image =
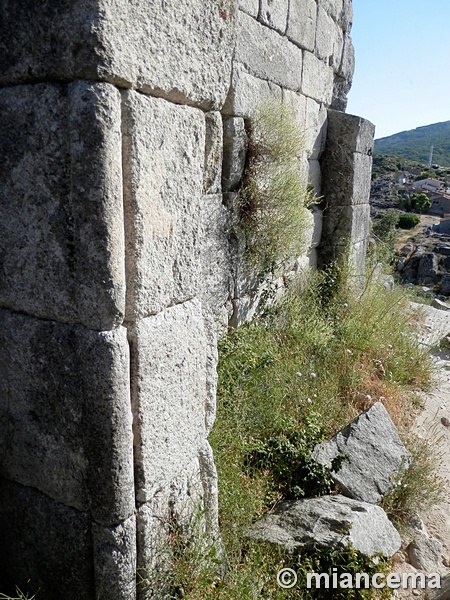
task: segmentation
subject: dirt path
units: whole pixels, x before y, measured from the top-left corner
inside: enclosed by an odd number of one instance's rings
[[[450,428],[445,426],[442,422],[442,418],[450,419],[450,351],[444,352],[437,350],[436,346],[443,337],[450,333],[450,313],[427,306],[414,305],[423,314],[423,321],[420,332],[420,341],[430,349],[435,362],[434,384],[431,390],[421,394],[424,402],[424,409],[416,419],[413,430],[420,438],[429,440],[435,449],[438,456],[436,467],[436,473],[444,482],[444,492],[442,501],[428,510],[419,514],[429,536],[441,541],[443,560],[437,569],[443,576],[449,574],[450,544]],[[397,565],[396,572],[416,572],[414,568],[406,562],[407,558],[403,552],[404,562]],[[425,595],[410,590],[399,593],[398,597],[405,599],[424,597]],[[444,594],[441,600],[450,600],[450,595]]]

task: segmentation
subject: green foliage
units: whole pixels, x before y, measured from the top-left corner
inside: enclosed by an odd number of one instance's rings
[[[372,221],[372,233],[375,235],[377,243],[377,261],[387,264],[391,261],[394,253],[397,234],[396,226],[397,227],[400,215],[398,211],[394,209],[389,209],[382,212],[380,216]]]
[[[33,600],[36,598],[36,594],[33,594],[33,596],[29,596],[28,593],[25,593],[20,590],[20,588],[16,587],[16,594],[17,596],[13,598],[13,597],[0,593],[0,600]]]
[[[420,222],[420,218],[418,215],[414,214],[407,213],[405,214],[400,215],[398,222],[398,226],[399,228],[408,230],[413,228]]]
[[[232,332],[220,343],[217,419],[210,437],[219,477],[220,526],[226,549],[228,569],[224,579],[219,582],[211,577],[216,565],[197,567],[196,558],[189,567],[183,566],[183,585],[179,584],[180,597],[190,600],[266,600],[328,598],[322,591],[308,590],[301,584],[289,591],[281,590],[276,583],[277,570],[290,566],[298,572],[300,582],[309,571],[327,572],[334,567],[345,572],[369,572],[375,566],[367,563],[354,550],[318,549],[292,556],[270,545],[248,540],[245,536],[245,529],[285,498],[329,493],[332,484],[328,476],[310,457],[316,443],[331,436],[357,414],[376,400],[382,400],[399,426],[412,408],[405,390],[427,382],[430,372],[430,363],[427,352],[420,348],[412,332],[412,321],[406,309],[406,300],[402,291],[389,292],[370,284],[360,299],[346,292],[346,271],[341,267],[314,276],[303,293],[291,292],[269,314]],[[376,590],[332,590],[335,598],[376,598]],[[388,566],[386,562],[374,570],[381,571]],[[416,489],[411,485],[411,498]]]
[[[443,483],[435,473],[435,466],[438,459],[436,448],[431,445],[429,441],[410,435],[407,445],[412,457],[412,463],[409,468],[405,468],[399,473],[395,487],[384,497],[382,506],[397,526],[405,526],[417,513],[419,506],[422,510],[440,502],[442,498]]]
[[[308,208],[314,201],[314,196],[308,188],[300,169],[300,159],[304,150],[303,133],[297,124],[293,110],[284,104],[266,103],[253,119],[249,135],[249,153],[244,183],[240,193],[242,213],[241,224],[246,234],[247,250],[247,258],[262,273],[273,271],[279,263],[291,257],[300,255],[304,249],[304,235],[308,222]]]
[[[286,420],[286,424],[279,434],[263,439],[256,440],[251,444],[247,461],[248,465],[270,475],[276,490],[281,493],[283,497],[299,499],[306,496],[318,496],[330,493],[334,487],[332,478],[327,470],[311,458],[311,449],[325,438],[326,430],[320,423],[319,416],[312,411],[307,415],[305,415],[300,423],[291,418]]]
[[[433,160],[434,162],[444,166],[450,166],[450,121],[439,123],[417,128],[413,130],[401,132],[391,136],[375,140],[374,151],[376,155],[385,154],[427,164],[429,159],[430,146],[434,145]]]
[[[408,196],[404,196],[401,202],[402,207],[408,210],[414,211],[420,213],[425,213],[431,208],[432,204],[427,194],[423,193],[418,194],[414,193]]]

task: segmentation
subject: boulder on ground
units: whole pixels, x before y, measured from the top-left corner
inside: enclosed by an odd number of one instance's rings
[[[409,545],[407,549],[409,563],[417,569],[426,572],[432,572],[436,571],[442,560],[442,544],[437,540],[428,536],[424,531],[416,534],[413,540]]]
[[[388,519],[383,509],[375,505],[350,499],[340,495],[334,495],[283,503],[276,511],[251,526],[247,533],[249,537],[283,546],[289,551],[311,548],[315,545],[323,547],[333,547],[344,548],[351,545],[360,553],[370,557],[380,553],[389,558],[401,547],[401,537]]]
[[[407,468],[411,461],[411,457],[399,437],[398,431],[382,403],[378,402],[369,409],[361,414],[330,440],[317,445],[314,450],[312,455],[315,460],[330,470],[334,480],[344,495],[359,500],[376,504],[381,501],[385,493],[394,486],[400,475],[401,468]],[[340,463],[337,469],[336,460]]]

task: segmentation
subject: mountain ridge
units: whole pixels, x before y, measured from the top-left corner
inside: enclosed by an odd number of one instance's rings
[[[386,137],[380,138],[375,140],[374,151],[374,155],[388,155],[400,157],[427,164],[429,160],[430,148],[434,146],[432,162],[444,166],[450,166],[450,120],[419,127],[414,129],[400,132]]]

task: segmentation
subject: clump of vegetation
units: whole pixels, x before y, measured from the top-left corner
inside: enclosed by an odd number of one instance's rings
[[[242,214],[241,224],[246,234],[247,258],[262,273],[272,272],[280,263],[289,258],[300,255],[305,249],[305,233],[308,223],[308,208],[314,201],[314,195],[309,189],[300,168],[300,159],[304,150],[304,136],[296,121],[294,111],[285,104],[275,103],[266,103],[254,117],[249,130],[249,151],[243,187],[240,192],[240,199]]]
[[[17,596],[13,598],[13,597],[0,593],[0,600],[33,600],[36,598],[36,594],[32,595],[34,596],[29,596],[28,593],[25,593],[20,590],[20,588],[16,587],[16,592]]]
[[[397,237],[397,227],[400,216],[400,212],[394,209],[389,209],[382,212],[380,216],[372,221],[372,234],[375,236],[377,244],[377,253],[376,257],[378,261],[388,264],[391,260],[394,254],[396,237]]]
[[[417,225],[418,225],[420,221],[420,217],[416,214],[408,213],[406,213],[399,216],[398,225],[399,228],[408,230],[413,228]]]
[[[400,204],[405,210],[421,213],[427,212],[432,206],[432,204],[427,194],[423,193],[412,193],[414,194],[404,196]]]
[[[370,284],[359,299],[348,292],[345,269],[331,269],[325,273],[315,274],[304,292],[292,291],[264,316],[231,332],[220,344],[218,402],[216,423],[210,438],[219,475],[220,526],[226,550],[228,570],[223,580],[213,579],[192,564],[182,569],[181,597],[187,599],[244,600],[290,598],[308,599],[327,597],[322,590],[306,590],[302,584],[287,592],[276,585],[278,569],[291,566],[299,574],[299,583],[308,571],[327,572],[334,566],[345,572],[369,572],[370,565],[363,563],[364,559],[351,549],[319,549],[291,556],[274,547],[245,537],[246,528],[272,509],[282,500],[329,493],[333,485],[327,473],[310,456],[316,443],[333,435],[361,411],[380,400],[386,406],[401,432],[405,431],[405,415],[411,415],[412,399],[408,390],[425,385],[429,381],[431,367],[428,353],[420,347],[413,333],[413,320],[407,308],[407,299],[401,290],[390,292]],[[423,464],[415,453],[414,469],[403,479],[407,484],[386,502],[386,509],[400,518],[406,518],[411,505],[417,510],[425,499],[422,489],[434,489],[430,464]],[[377,598],[376,590],[336,590],[336,598]],[[390,567],[386,560],[377,570]],[[420,479],[414,474],[420,468]]]

